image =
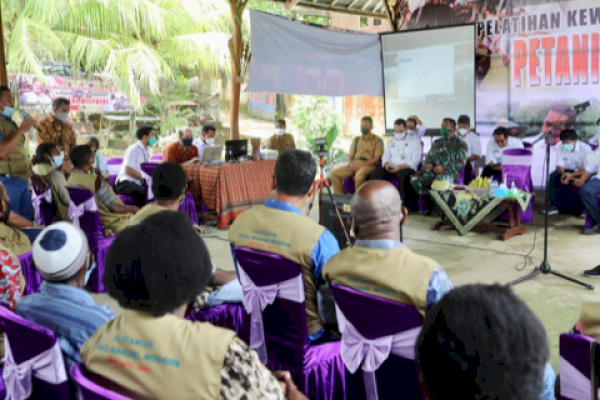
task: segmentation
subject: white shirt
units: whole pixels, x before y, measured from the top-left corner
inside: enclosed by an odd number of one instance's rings
[[[459,134],[458,136],[466,143],[468,147],[466,157],[467,159],[474,155],[481,157],[482,153],[482,149],[480,137],[478,134],[470,130],[464,137]]]
[[[586,158],[585,167],[586,171],[593,175],[591,179],[600,179],[600,148],[594,152],[590,153]]]
[[[556,167],[562,167],[566,170],[579,171],[585,168],[587,154],[592,153],[592,149],[588,144],[579,140],[576,142],[575,149],[571,152],[564,152],[562,143],[559,142],[556,147]]]
[[[382,164],[384,165],[389,162],[393,166],[399,166],[407,163],[413,170],[416,170],[421,158],[421,144],[416,135],[400,134],[401,135],[396,134],[388,143],[382,157]]]
[[[193,142],[193,145],[197,147],[198,151],[198,157],[201,161],[202,159],[204,150],[206,147],[210,147],[206,142],[204,139],[200,138]]]
[[[138,141],[128,148],[125,153],[123,162],[116,181],[118,183],[122,181],[131,181],[137,183],[138,185],[142,185],[142,180],[139,180],[131,176],[126,173],[126,167],[129,167],[137,171],[141,174],[142,173],[141,164],[150,162],[150,150],[139,141]]]
[[[498,165],[502,165],[502,155],[504,151],[514,149],[524,149],[524,145],[520,139],[510,136],[509,136],[506,147],[502,148],[497,144],[493,137],[491,139],[488,143],[487,147],[486,156],[486,161],[489,165],[491,161]]]
[[[412,131],[411,136],[412,136],[420,140],[422,139],[426,132],[427,127],[423,124],[419,126],[416,127],[418,128],[414,131]]]

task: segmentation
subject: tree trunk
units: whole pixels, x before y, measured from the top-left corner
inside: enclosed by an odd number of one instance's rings
[[[233,32],[230,49],[231,55],[231,81],[230,112],[230,139],[234,140],[240,138],[239,123],[240,101],[242,76],[242,58],[243,50],[242,27],[242,16],[248,0],[229,0],[231,12],[233,28]]]
[[[2,15],[2,7],[0,1],[0,85],[4,85],[8,86],[8,82],[6,66],[6,56],[5,52],[3,28]]]

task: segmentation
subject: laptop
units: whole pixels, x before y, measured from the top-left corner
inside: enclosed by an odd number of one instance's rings
[[[202,165],[219,165],[223,163],[221,156],[223,150],[223,146],[213,146],[211,147],[206,147],[203,152],[202,159]]]

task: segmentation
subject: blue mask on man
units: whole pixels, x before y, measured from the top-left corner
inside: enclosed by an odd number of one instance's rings
[[[564,151],[569,153],[574,151],[575,147],[573,144],[563,144],[563,149]]]
[[[13,115],[15,111],[16,110],[12,107],[5,106],[3,111],[3,115],[7,117],[8,118],[12,118]]]

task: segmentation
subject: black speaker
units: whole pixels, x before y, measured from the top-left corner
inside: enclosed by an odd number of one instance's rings
[[[347,248],[346,237],[330,197],[324,192],[320,206],[320,210],[319,221],[321,225],[330,230],[337,240],[341,249]],[[351,218],[350,207],[350,201],[353,196],[343,195],[333,195],[334,199],[343,221],[346,230],[349,235],[350,229],[350,222]]]

